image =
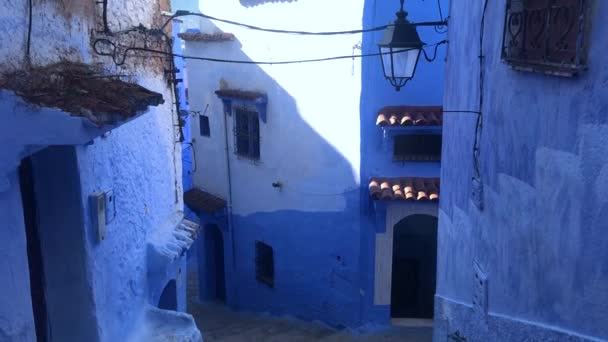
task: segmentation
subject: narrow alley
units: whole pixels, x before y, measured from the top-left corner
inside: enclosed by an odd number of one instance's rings
[[[608,24],[608,0],[0,0],[0,342],[608,342]]]
[[[190,273],[188,277],[188,312],[193,316],[205,342],[281,342],[285,341],[294,342],[310,342],[314,341],[329,342],[425,342],[432,341],[432,327],[383,327],[376,330],[364,333],[345,330],[339,331],[320,323],[303,321],[290,317],[277,317],[264,314],[233,311],[221,303],[200,303],[197,296],[198,292],[198,282],[196,273]]]

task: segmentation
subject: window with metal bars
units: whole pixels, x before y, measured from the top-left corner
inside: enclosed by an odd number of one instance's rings
[[[256,278],[258,281],[267,285],[270,287],[274,287],[274,261],[273,248],[265,243],[256,240],[255,245],[255,249],[256,257],[255,255]]]
[[[254,160],[260,160],[260,140],[259,117],[257,112],[238,107],[235,111],[235,123],[234,127],[235,145],[235,153],[239,156]]]
[[[407,134],[409,135],[399,135],[394,138],[393,161],[400,162],[415,161],[436,162],[441,160],[442,136],[430,134],[424,135],[419,134],[413,135]]]
[[[541,72],[563,76],[573,76],[583,69],[586,63],[585,58],[586,9],[588,0],[507,0],[507,6],[504,27],[502,51],[502,60],[519,70]]]

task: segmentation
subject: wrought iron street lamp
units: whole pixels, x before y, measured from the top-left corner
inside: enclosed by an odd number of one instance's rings
[[[435,58],[429,59],[424,50],[425,43],[423,43],[418,34],[416,26],[442,26],[447,25],[447,21],[419,23],[412,23],[407,20],[407,13],[404,9],[404,0],[400,0],[401,5],[400,10],[396,13],[397,19],[393,25],[388,26],[380,43],[378,44],[381,56],[384,75],[396,89],[398,91],[410,80],[414,77],[417,66],[421,53],[423,53],[426,59],[431,61]]]

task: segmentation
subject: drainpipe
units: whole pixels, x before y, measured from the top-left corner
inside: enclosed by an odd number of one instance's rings
[[[232,186],[231,175],[230,156],[228,138],[228,126],[227,113],[224,113],[224,122],[225,144],[226,168],[227,168],[226,172],[228,188],[227,205],[227,214],[228,228],[230,236],[232,253],[232,259],[233,269],[236,270],[236,257],[235,244],[233,224],[232,209]]]

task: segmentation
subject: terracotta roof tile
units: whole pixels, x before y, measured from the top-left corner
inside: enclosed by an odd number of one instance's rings
[[[397,200],[426,201],[439,201],[439,186],[440,182],[438,178],[373,178],[369,184],[370,195],[373,199],[390,201]]]
[[[185,41],[213,42],[220,42],[233,41],[235,38],[234,34],[225,32],[210,33],[194,32],[190,32],[186,31],[188,32],[183,32],[178,34],[179,38],[183,39]]]
[[[381,109],[378,114],[376,124],[379,126],[439,126],[443,124],[443,108],[440,106],[390,106]]]
[[[97,66],[81,63],[65,61],[3,75],[4,81],[0,81],[0,86],[14,91],[16,95],[20,96],[30,103],[41,106],[58,108],[73,115],[85,117],[98,126],[117,123],[128,119],[147,110],[149,106],[157,106],[164,103],[163,96],[159,93],[151,91],[137,84],[125,81],[120,75],[108,75]]]
[[[189,190],[184,193],[184,203],[194,210],[197,211],[212,215],[225,208],[226,206],[226,202],[225,200],[211,194],[200,189],[195,188],[190,190]]]

